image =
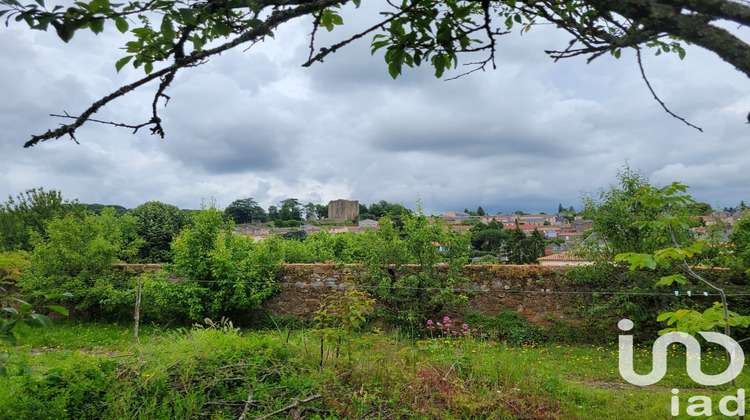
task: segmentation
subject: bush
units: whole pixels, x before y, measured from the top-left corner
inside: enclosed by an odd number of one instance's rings
[[[16,283],[28,270],[29,264],[29,254],[25,251],[8,251],[4,252],[0,252],[0,283],[0,287],[5,290],[2,294],[6,296],[11,294],[14,290]]]
[[[380,219],[380,230],[374,235],[363,259],[363,265],[367,271],[363,280],[371,294],[377,298],[380,305],[378,314],[388,323],[402,327],[412,332],[420,328],[431,314],[439,313],[445,308],[454,308],[465,304],[468,299],[466,295],[457,290],[467,279],[463,274],[464,267],[468,260],[470,237],[454,231],[438,220],[433,225],[420,211],[415,215],[402,215],[403,229],[399,229],[387,219]],[[419,269],[401,266],[408,263],[419,264]]]
[[[99,217],[88,213],[81,219],[71,215],[50,221],[46,228],[47,236],[35,235],[32,241],[34,248],[30,256],[29,275],[23,276],[17,283],[26,298],[39,301],[44,295],[70,293],[74,296],[68,300],[74,309],[89,316],[101,316],[107,311],[106,307],[120,301],[119,293],[130,287],[126,279],[111,273],[111,264],[135,255],[142,241],[136,234],[137,220],[130,216],[115,217],[113,208],[106,208]]]
[[[89,356],[78,352],[73,353],[68,365],[51,369],[42,376],[21,376],[21,390],[1,404],[6,413],[13,413],[13,419],[30,419],[34,420],[72,418],[101,418],[102,413],[106,412],[108,404],[105,397],[114,382],[117,363],[104,357]]]
[[[547,337],[543,329],[537,325],[529,323],[525,326],[512,332],[508,338],[508,342],[514,345],[534,345],[543,343],[547,341]]]
[[[169,309],[170,314],[180,320],[199,321],[208,318],[217,319],[226,316],[241,322],[240,317],[248,315],[250,310],[259,308],[262,302],[277,291],[275,278],[277,270],[285,258],[284,247],[302,247],[302,243],[273,238],[255,244],[252,238],[242,235],[235,235],[233,223],[224,224],[222,213],[213,207],[200,211],[195,215],[193,225],[182,232],[172,243],[175,265],[170,268],[172,273],[185,278],[183,282],[173,283],[162,276],[152,283],[156,307],[165,307],[170,304],[180,307]]]
[[[512,311],[502,311],[493,317],[489,317],[476,312],[470,312],[464,318],[464,322],[473,326],[482,325],[486,333],[491,337],[501,340],[508,340],[513,333],[530,325],[520,314]]]

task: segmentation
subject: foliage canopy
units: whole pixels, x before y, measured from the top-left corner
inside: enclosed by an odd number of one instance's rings
[[[744,0],[552,0],[533,1],[513,0],[404,0],[400,2],[383,2],[374,24],[335,44],[323,47],[316,46],[315,36],[319,27],[330,31],[344,23],[339,10],[350,2],[358,8],[362,0],[165,0],[114,2],[107,0],[79,1],[70,6],[56,5],[47,7],[43,0],[24,4],[17,0],[0,0],[0,17],[26,23],[31,29],[46,30],[53,28],[61,39],[68,43],[78,30],[90,30],[98,35],[109,25],[133,36],[124,46],[125,55],[114,64],[118,71],[128,65],[145,70],[145,76],[98,100],[77,116],[69,116],[74,122],[32,137],[24,146],[29,147],[46,140],[69,136],[75,139],[75,132],[105,105],[151,81],[158,80],[159,85],[153,98],[151,119],[139,125],[122,125],[136,130],[146,127],[163,138],[164,132],[158,112],[159,102],[168,98],[165,93],[178,71],[203,64],[213,57],[233,48],[245,48],[273,36],[278,27],[298,18],[306,17],[312,20],[310,55],[304,66],[309,66],[359,38],[372,36],[372,51],[383,50],[389,74],[395,78],[407,67],[430,65],[438,78],[459,63],[461,54],[476,60],[475,52],[482,54],[469,72],[495,66],[498,38],[520,27],[522,34],[541,24],[554,24],[571,37],[570,45],[563,50],[546,51],[554,60],[584,55],[589,61],[607,53],[619,58],[623,49],[635,49],[652,48],[658,53],[673,52],[684,57],[683,43],[696,44],[711,51],[746,75],[750,75],[750,45],[738,36],[741,29],[750,23],[750,4]]]

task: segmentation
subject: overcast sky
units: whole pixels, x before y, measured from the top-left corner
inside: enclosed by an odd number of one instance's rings
[[[254,197],[264,208],[290,197],[322,204],[341,197],[369,204],[383,199],[413,208],[419,198],[428,214],[481,206],[490,214],[502,211],[555,212],[558,204],[579,206],[581,191],[593,191],[615,182],[615,174],[625,163],[644,172],[654,183],[684,182],[696,199],[720,208],[750,201],[750,125],[744,124],[750,107],[749,79],[708,51],[689,46],[684,61],[671,54],[657,57],[646,51],[643,63],[653,86],[667,106],[705,131],[701,133],[664,113],[641,80],[634,54],[625,51],[619,60],[607,55],[587,65],[582,58],[553,63],[542,51],[567,46],[566,34],[551,27],[537,27],[521,37],[517,30],[501,39],[497,71],[478,72],[451,82],[435,78],[431,68],[406,69],[398,80],[391,80],[381,55],[370,56],[369,36],[308,69],[300,66],[306,59],[311,21],[301,20],[280,29],[275,37],[246,51],[236,50],[213,59],[206,65],[181,72],[167,93],[172,99],[160,115],[165,121],[166,139],[109,126],[90,124],[78,131],[79,146],[66,138],[23,149],[23,142],[63,122],[48,115],[65,111],[75,116],[94,101],[143,74],[129,66],[118,75],[113,67],[127,38],[108,25],[99,37],[81,31],[66,45],[55,34],[29,30],[16,22],[0,27],[0,200],[34,186],[60,190],[64,197],[87,203],[118,204],[131,208],[153,199],[191,209],[213,200],[222,208],[238,198]],[[100,110],[96,118],[133,123],[146,122],[155,85],[150,85]],[[337,41],[375,16],[371,8],[344,14],[346,26],[320,36],[319,41]],[[747,39],[747,30],[734,30]]]

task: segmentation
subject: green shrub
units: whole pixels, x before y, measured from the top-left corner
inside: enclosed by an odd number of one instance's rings
[[[106,395],[115,380],[117,366],[116,362],[103,357],[92,356],[75,352],[67,365],[51,369],[41,376],[24,376],[20,378],[21,384],[19,392],[3,402],[0,411],[6,413],[1,418],[27,419],[40,420],[44,419],[83,418],[100,418],[107,408]]]
[[[380,305],[377,315],[390,324],[398,326],[411,333],[421,329],[428,317],[446,308],[458,308],[469,300],[466,295],[457,289],[469,279],[462,274],[470,251],[470,237],[456,232],[439,220],[433,224],[420,210],[416,215],[403,214],[402,218],[403,228],[399,229],[386,217],[379,221],[380,230],[372,235],[363,260],[366,273],[361,281],[368,286],[368,291],[377,298]],[[419,265],[418,269],[402,266],[409,263]]]
[[[464,322],[473,327],[482,325],[485,332],[491,337],[500,340],[508,340],[513,332],[530,325],[520,314],[512,311],[502,311],[493,317],[489,317],[476,312],[470,312],[464,318]]]
[[[259,308],[263,301],[277,291],[275,278],[278,267],[284,260],[284,246],[301,246],[300,242],[275,239],[254,243],[252,238],[242,235],[235,235],[233,223],[225,224],[221,212],[212,207],[196,213],[192,226],[182,231],[172,244],[175,265],[169,268],[173,273],[186,279],[176,284],[162,277],[152,284],[155,307],[164,307],[168,304],[182,306],[169,310],[178,318],[194,322],[207,318],[229,317],[238,321],[251,310]]]
[[[534,345],[543,343],[547,341],[547,337],[543,329],[537,325],[529,323],[525,326],[514,331],[510,335],[508,339],[508,343],[515,345]]]
[[[50,221],[46,227],[46,237],[34,235],[32,241],[34,248],[30,257],[29,274],[19,279],[18,285],[25,297],[31,300],[40,300],[44,295],[69,293],[73,296],[67,301],[79,314],[83,313],[91,317],[100,317],[107,311],[107,305],[111,308],[121,303],[122,297],[117,294],[131,286],[126,278],[111,273],[111,264],[135,255],[142,241],[136,234],[137,220],[130,216],[115,217],[113,209],[107,208],[98,216],[87,214],[82,218],[77,218],[72,215]]]

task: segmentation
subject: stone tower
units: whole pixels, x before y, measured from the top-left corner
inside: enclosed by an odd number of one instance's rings
[[[359,216],[359,205],[358,201],[355,201],[339,199],[328,202],[328,219],[336,221],[351,221],[356,223]]]

